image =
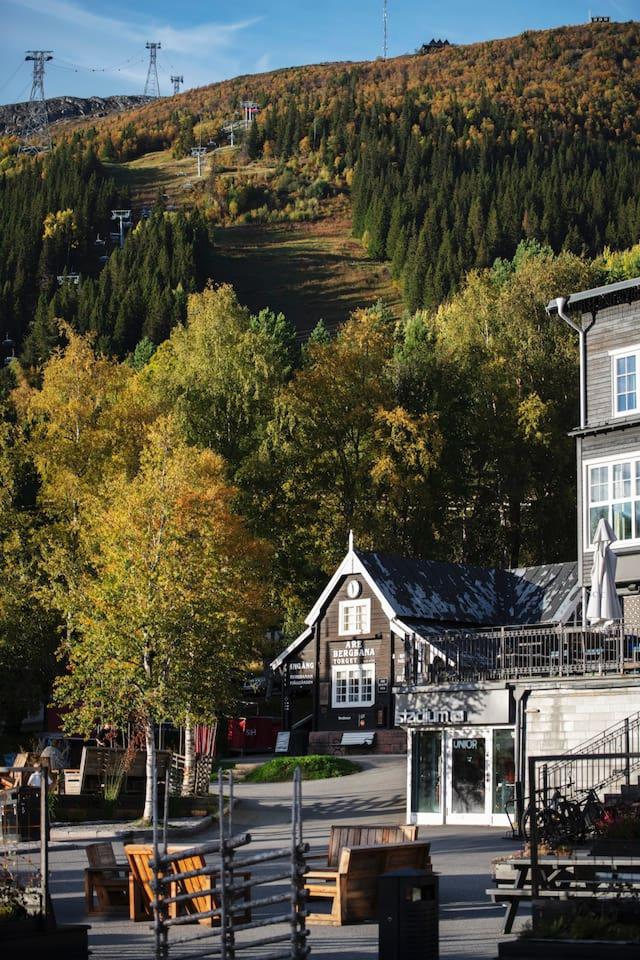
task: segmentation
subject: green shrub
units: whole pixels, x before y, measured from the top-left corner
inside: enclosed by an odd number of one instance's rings
[[[361,768],[358,764],[344,758],[320,755],[312,755],[300,757],[278,757],[266,762],[247,774],[244,781],[256,783],[284,782],[292,779],[296,766],[301,767],[302,778],[306,780],[314,780],[338,777],[358,772]]]

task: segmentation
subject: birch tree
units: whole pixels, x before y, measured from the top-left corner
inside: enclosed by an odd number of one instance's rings
[[[77,629],[62,645],[68,672],[57,683],[57,701],[69,709],[66,725],[88,733],[100,719],[121,725],[134,716],[144,731],[147,749],[147,781],[143,819],[151,818],[154,727],[158,722],[209,722],[221,706],[231,701],[240,671],[257,649],[266,622],[264,574],[268,559],[262,544],[250,536],[242,519],[232,511],[233,489],[225,483],[223,461],[217,454],[185,444],[172,417],[160,418],[150,429],[137,474],[131,480],[124,475],[114,480],[106,506],[92,511],[89,534],[93,552],[91,567],[82,577],[75,595],[74,614]]]

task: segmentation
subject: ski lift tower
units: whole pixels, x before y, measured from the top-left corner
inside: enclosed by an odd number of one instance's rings
[[[244,119],[240,120],[232,120],[223,126],[223,131],[229,134],[230,138],[230,146],[233,147],[234,145],[234,139],[235,131],[239,129],[243,129],[245,127],[245,123]]]
[[[259,111],[259,105],[253,101],[247,100],[242,102],[243,118],[244,128],[248,130],[255,116]]]
[[[49,129],[47,107],[44,89],[45,64],[53,59],[53,50],[28,50],[25,56],[25,61],[33,63],[32,83],[30,95],[20,136],[22,143],[20,147],[21,152],[36,154],[51,149],[51,137]]]
[[[124,247],[125,229],[131,226],[131,209],[114,209],[111,213],[111,220],[119,220],[119,230],[117,234],[115,233],[112,234],[112,239],[118,239],[120,248]]]
[[[197,161],[197,176],[200,178],[202,175],[202,158],[206,155],[207,151],[206,146],[198,146],[191,149],[191,154]]]

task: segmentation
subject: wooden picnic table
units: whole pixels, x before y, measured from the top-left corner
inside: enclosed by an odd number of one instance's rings
[[[619,856],[562,858],[555,856],[543,856],[538,858],[536,866],[538,873],[538,897],[543,898],[568,899],[593,897],[608,892],[614,893],[618,896],[632,895],[637,896],[640,891],[640,858]],[[510,933],[520,904],[524,900],[532,900],[532,858],[514,858],[508,862],[514,871],[514,880],[512,884],[486,890],[496,903],[507,903],[503,933]]]

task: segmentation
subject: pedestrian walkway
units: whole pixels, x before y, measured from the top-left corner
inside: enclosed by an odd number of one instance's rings
[[[449,960],[495,959],[504,908],[491,904],[484,891],[490,884],[491,859],[513,852],[520,845],[504,839],[504,829],[438,826],[420,828],[420,839],[431,839],[433,867],[440,875],[440,956]],[[341,779],[302,783],[305,817],[304,834],[314,853],[324,850],[331,823],[404,822],[406,770],[404,757],[371,757],[362,760],[364,771]],[[239,802],[234,812],[233,832],[250,831],[258,850],[284,845],[289,841],[290,784],[237,784]],[[92,956],[101,960],[144,960],[152,957],[153,939],[148,923],[133,924],[120,917],[94,917],[90,937]],[[66,851],[59,842],[51,855],[52,891],[59,922],[81,922],[85,919],[82,880],[86,859],[83,846],[76,842]],[[376,924],[339,927],[313,926],[310,938],[313,960],[378,960]],[[197,928],[181,928],[176,937],[189,939],[198,934]],[[185,945],[179,951],[183,957],[196,950]],[[213,831],[197,839],[216,836]],[[123,850],[115,845],[120,858]]]

